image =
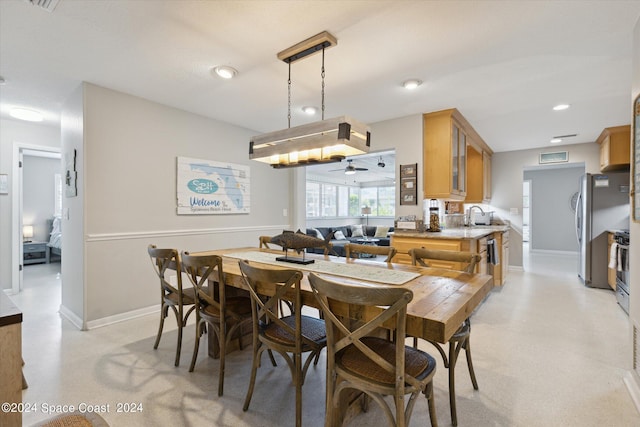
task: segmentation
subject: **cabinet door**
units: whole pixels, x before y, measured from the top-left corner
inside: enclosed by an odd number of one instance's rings
[[[467,138],[466,134],[462,131],[460,131],[459,141],[458,148],[459,157],[458,159],[459,163],[458,170],[458,184],[459,192],[462,196],[466,194],[466,168]]]
[[[491,198],[491,155],[484,151],[483,152],[483,200],[488,202]]]
[[[610,150],[610,139],[611,138],[607,137],[602,141],[600,148],[600,168],[601,170],[607,167],[609,164],[610,158],[609,160]]]
[[[460,158],[459,148],[460,130],[458,126],[454,123],[452,123],[451,154],[452,179],[451,184],[451,188],[453,193],[458,194],[460,189],[459,184],[459,156]]]
[[[617,283],[616,280],[616,269],[607,268],[608,274],[608,283],[610,287],[614,290],[616,290]],[[611,247],[614,241],[614,234],[612,233],[608,233],[608,246],[607,255],[609,255],[611,251]],[[608,263],[608,259],[607,257],[607,261]]]

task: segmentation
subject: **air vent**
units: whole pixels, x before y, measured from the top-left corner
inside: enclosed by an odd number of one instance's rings
[[[43,9],[49,12],[53,12],[60,0],[24,0],[27,2],[33,5]]]
[[[569,134],[567,135],[563,135],[555,136],[552,138],[557,139],[555,138],[562,139],[571,137],[575,137],[578,135],[576,134]]]

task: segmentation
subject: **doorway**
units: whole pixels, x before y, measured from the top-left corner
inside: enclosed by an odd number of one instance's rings
[[[61,194],[56,194],[57,188],[55,174],[61,175],[62,168],[60,148],[18,143],[14,143],[13,150],[13,165],[12,170],[14,178],[12,185],[12,293],[16,294],[22,291],[24,285],[25,251],[25,240],[30,240],[39,243],[35,245],[28,244],[28,249],[33,249],[35,257],[42,256],[45,261],[49,250],[46,244],[49,240],[49,230],[46,216],[53,217],[56,210],[61,211]],[[42,182],[35,186],[31,186],[26,201],[36,200],[36,205],[42,201],[42,209],[30,207],[27,211],[27,218],[24,211],[25,203],[25,161],[29,162],[34,173],[42,175]],[[41,179],[36,176],[28,176],[28,182]],[[40,258],[29,259],[29,262],[39,262]],[[43,172],[46,168],[50,173]],[[35,191],[39,194],[30,193]]]
[[[528,167],[525,167],[523,173],[523,265],[527,263],[526,258],[534,253],[562,255],[577,255],[578,247],[575,235],[575,215],[572,201],[575,193],[579,188],[580,177],[585,173],[585,162],[580,162]]]

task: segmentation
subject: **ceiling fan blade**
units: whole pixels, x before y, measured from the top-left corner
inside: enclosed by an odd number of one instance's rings
[[[354,169],[357,171],[367,171],[370,169],[366,168],[356,167]]]

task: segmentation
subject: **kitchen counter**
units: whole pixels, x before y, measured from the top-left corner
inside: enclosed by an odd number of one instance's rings
[[[441,232],[425,232],[403,231],[399,230],[394,232],[394,236],[401,237],[426,238],[433,239],[478,239],[489,235],[496,232],[502,232],[510,230],[510,226],[506,225],[495,225],[491,226],[481,226],[443,229]]]
[[[22,313],[4,293],[0,289],[0,344],[0,378],[2,378],[2,385],[0,388],[0,402],[15,404],[21,404],[22,400],[22,368],[21,345],[21,333]],[[22,418],[21,411],[0,411],[0,425],[10,427],[18,427],[22,425]]]

